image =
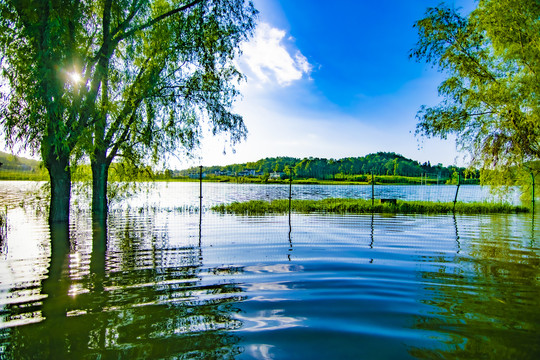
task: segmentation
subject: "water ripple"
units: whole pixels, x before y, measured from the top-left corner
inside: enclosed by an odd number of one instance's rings
[[[258,358],[263,359],[301,357],[313,359],[342,358],[505,358],[536,359],[540,354],[540,251],[538,219],[525,215],[454,216],[304,215],[281,216],[241,217],[203,212],[203,223],[199,229],[199,214],[156,209],[152,210],[114,210],[105,226],[94,228],[87,212],[76,212],[69,230],[70,245],[64,249],[51,245],[51,235],[43,216],[17,208],[9,209],[9,232],[0,257],[0,358]],[[181,193],[181,187],[170,186]]]

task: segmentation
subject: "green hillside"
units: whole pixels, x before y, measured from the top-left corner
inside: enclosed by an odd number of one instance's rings
[[[40,167],[41,162],[36,160],[25,158],[0,151],[0,180],[48,180],[48,178],[46,170]]]
[[[303,159],[288,157],[265,158],[254,162],[221,166],[203,167],[204,179],[218,181],[230,181],[241,178],[247,181],[259,182],[264,180],[283,181],[291,176],[298,182],[329,181],[336,182],[370,183],[372,174],[376,176],[375,183],[389,183],[412,184],[422,183],[438,184],[448,183],[457,181],[458,173],[461,178],[462,183],[479,183],[479,172],[466,172],[465,168],[450,166],[446,167],[441,164],[433,165],[412,160],[395,153],[380,152],[360,157],[352,157],[340,159],[310,158]],[[0,151],[0,180],[48,180],[47,171],[41,166],[42,162],[17,156]],[[191,168],[179,171],[168,171],[162,174],[162,179],[181,178],[198,178],[199,168]]]
[[[369,182],[372,174],[378,177],[376,182],[405,183],[418,183],[421,178],[423,182],[434,183],[443,183],[451,180],[459,174],[462,180],[471,183],[478,183],[479,172],[467,172],[465,168],[453,166],[446,167],[441,164],[433,165],[429,162],[422,163],[391,152],[379,152],[361,157],[352,157],[337,159],[314,158],[312,157],[303,159],[288,157],[267,158],[254,162],[221,166],[204,167],[203,171],[207,178],[228,176],[233,177],[260,177],[279,174],[280,178],[287,178],[291,175],[296,179],[309,179],[339,181]],[[176,176],[185,177],[190,176],[195,178],[199,171],[198,167],[175,172]]]

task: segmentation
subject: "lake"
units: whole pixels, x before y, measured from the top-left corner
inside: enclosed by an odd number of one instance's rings
[[[189,211],[199,207],[200,186],[199,182],[159,182],[146,187],[135,196],[120,202],[113,201],[113,208],[125,209],[132,207],[137,208],[141,207]],[[203,182],[203,210],[208,210],[213,205],[235,201],[285,199],[289,197],[289,184],[271,184],[267,185],[253,184],[217,183]],[[431,185],[427,186],[415,185],[378,185],[374,187],[375,198],[394,198],[412,201],[416,200],[450,202],[454,201],[457,189],[455,185]],[[371,199],[372,193],[372,185],[300,185],[294,184],[292,188],[292,199],[308,199],[317,200],[327,198],[352,198]],[[516,205],[520,204],[518,187],[511,188],[501,196],[492,194],[489,188],[476,185],[461,185],[458,191],[458,201],[468,202],[503,201]],[[88,205],[91,199],[87,198],[82,203]]]
[[[220,215],[208,210],[211,205],[235,200],[287,198],[289,186],[275,186],[203,183],[203,213],[199,215],[199,183],[157,183],[130,199],[113,203],[107,224],[93,223],[88,211],[87,197],[82,193],[75,196],[69,231],[48,227],[42,200],[26,191],[36,189],[37,183],[0,182],[0,212],[7,210],[7,226],[0,244],[0,359],[54,358],[113,359],[410,359],[456,358],[537,359],[540,355],[540,217],[532,214],[464,216],[440,215],[299,215],[255,216]],[[456,188],[451,186],[378,187],[379,197],[452,201]],[[294,198],[371,197],[370,186],[301,186],[293,186]],[[484,188],[463,186],[459,189],[464,201],[483,200],[491,197]],[[51,239],[66,246],[51,247]]]

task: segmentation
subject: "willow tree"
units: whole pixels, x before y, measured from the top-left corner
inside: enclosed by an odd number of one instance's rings
[[[83,33],[81,24],[85,21],[85,9],[81,6],[62,6],[58,4],[54,9],[50,2],[38,1],[0,1],[0,38],[3,86],[2,90],[1,123],[8,141],[12,144],[17,142],[34,151],[40,151],[42,158],[51,178],[51,197],[50,218],[52,222],[67,220],[68,216],[71,179],[69,169],[69,157],[81,134],[91,119],[87,116],[89,103],[75,97],[73,86],[68,80],[68,71],[72,69],[75,55],[85,41],[78,36]],[[87,94],[90,101],[92,94]]]
[[[11,143],[20,143],[40,152],[51,177],[51,207],[49,221],[68,221],[71,184],[70,159],[74,152],[84,152],[90,157],[93,179],[93,212],[99,214],[105,213],[107,208],[106,188],[109,168],[115,158],[122,157],[135,164],[181,148],[189,150],[197,144],[202,126],[208,124],[214,133],[228,131],[233,142],[245,136],[246,131],[241,117],[231,112],[232,102],[237,94],[233,84],[241,75],[232,64],[241,41],[247,39],[254,26],[255,11],[251,2],[240,0],[131,0],[111,1],[28,0],[24,1],[1,1],[0,37],[4,77],[8,82],[2,109],[2,125]]]
[[[428,9],[424,18],[416,22],[419,38],[415,48],[411,52],[411,57],[428,62],[446,74],[446,78],[437,89],[443,101],[435,106],[423,106],[417,114],[418,119],[417,132],[425,135],[445,138],[451,134],[457,135],[458,145],[472,154],[473,164],[485,170],[503,170],[525,167],[540,159],[540,46],[540,3],[535,0],[479,0],[477,8],[466,17],[445,6]]]

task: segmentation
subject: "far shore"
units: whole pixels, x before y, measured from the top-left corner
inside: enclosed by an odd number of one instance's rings
[[[455,183],[450,184],[447,179],[428,179],[417,177],[408,177],[388,175],[378,175],[374,177],[374,185],[456,185]],[[290,184],[291,180],[287,178],[283,179],[266,179],[262,177],[204,177],[202,181],[208,183],[254,184],[270,185],[275,184]],[[303,179],[293,179],[291,184],[298,185],[372,185],[371,181],[356,181],[337,179],[317,179],[313,178]],[[9,174],[9,176],[3,176],[0,172],[0,181],[48,181],[49,179],[45,174]],[[154,177],[149,177],[143,180],[139,179],[134,181],[141,182],[200,182],[200,178],[180,177],[164,177],[159,175]],[[480,185],[477,179],[461,181],[461,184],[476,185]],[[78,179],[73,179],[73,182],[86,181]],[[110,182],[119,181],[116,179],[109,179]],[[128,178],[120,181],[131,181]]]
[[[378,175],[374,177],[374,185],[457,185],[455,184],[449,184],[446,179],[437,181],[436,179],[426,179],[418,177],[406,177],[387,175]],[[290,179],[265,179],[258,177],[205,177],[201,180],[204,182],[218,183],[251,184],[290,184]],[[313,178],[305,179],[293,179],[292,184],[301,185],[372,185],[371,181],[355,181],[347,180],[317,179]],[[157,178],[156,181],[173,182],[200,182],[200,178],[181,177],[183,178]],[[462,181],[461,184],[479,185],[479,181],[475,179]]]

